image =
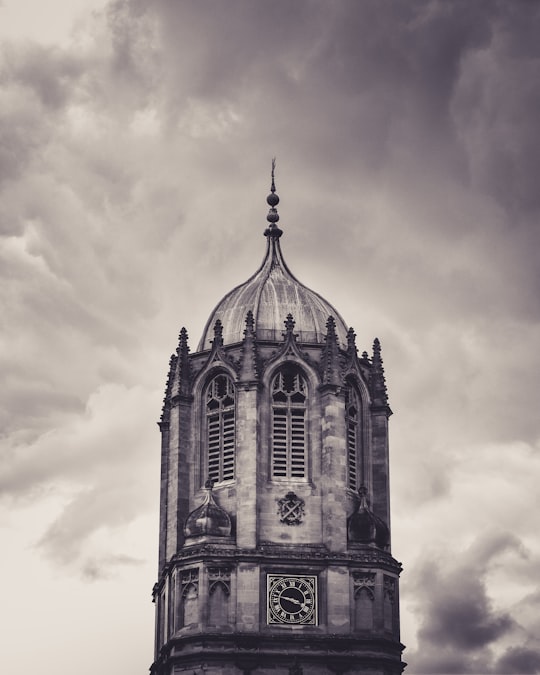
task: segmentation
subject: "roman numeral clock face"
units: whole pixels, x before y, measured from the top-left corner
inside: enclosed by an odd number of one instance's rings
[[[302,624],[317,625],[317,576],[297,576],[281,574],[277,575],[267,574],[267,595],[268,601],[267,620],[268,624]]]

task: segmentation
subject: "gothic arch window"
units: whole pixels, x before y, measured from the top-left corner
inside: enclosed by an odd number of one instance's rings
[[[271,463],[272,479],[303,479],[307,478],[306,457],[306,419],[307,387],[305,378],[300,369],[292,364],[287,364],[278,371],[273,380],[271,389],[272,403],[272,452]]]
[[[235,479],[235,388],[232,380],[228,375],[220,373],[209,382],[205,391],[206,429],[206,477],[218,482]]]
[[[198,623],[198,600],[199,592],[198,569],[185,570],[182,574],[181,609],[180,618],[180,626],[185,627]]]
[[[360,485],[361,481],[361,472],[362,468],[361,463],[362,459],[361,452],[361,410],[359,396],[354,386],[349,382],[346,390],[345,407],[345,411],[347,435],[347,482],[350,489],[356,491]]]
[[[374,621],[374,601],[375,579],[375,573],[369,572],[353,572],[354,588],[354,625],[357,630],[372,630]]]
[[[208,625],[213,626],[226,626],[229,622],[229,604],[231,579],[230,568],[210,568],[208,571],[208,589],[209,594],[208,601]]]

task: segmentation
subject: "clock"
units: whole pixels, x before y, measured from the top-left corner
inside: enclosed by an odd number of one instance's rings
[[[306,625],[317,625],[317,576],[282,574],[267,574],[267,624]]]

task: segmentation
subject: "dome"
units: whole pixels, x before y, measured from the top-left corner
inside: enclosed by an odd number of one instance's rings
[[[389,530],[385,522],[371,511],[367,499],[367,490],[363,485],[358,492],[360,500],[355,511],[350,517],[348,521],[348,529],[349,541],[364,544],[374,543],[380,548],[385,548],[389,542]]]
[[[323,343],[327,332],[326,325],[329,316],[333,316],[336,323],[336,333],[339,341],[344,348],[347,343],[347,326],[335,308],[318,294],[305,286],[296,279],[286,265],[281,251],[279,239],[281,232],[274,224],[266,230],[267,242],[267,251],[261,267],[251,278],[228,293],[218,304],[211,314],[205,327],[198,351],[209,350],[214,336],[213,329],[217,319],[222,323],[224,344],[232,344],[243,340],[247,313],[250,309],[253,313],[255,334],[258,340],[280,341],[284,332],[284,323],[289,313],[295,321],[294,333],[298,334],[298,342],[311,343]]]
[[[184,528],[184,533],[187,538],[208,535],[226,537],[230,535],[231,531],[231,521],[229,516],[216,502],[212,494],[212,481],[207,481],[206,486],[206,496],[204,502],[197,508],[188,515]]]

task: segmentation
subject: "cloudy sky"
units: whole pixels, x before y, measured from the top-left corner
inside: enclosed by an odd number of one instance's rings
[[[1,454],[0,491],[2,670],[17,675],[36,669],[44,675],[144,674],[152,661],[153,609],[149,595],[156,576],[159,439],[157,426],[169,358],[183,324],[195,349],[208,314],[222,295],[254,272],[262,259],[270,161],[276,155],[284,255],[297,278],[326,297],[355,329],[360,351],[381,338],[393,416],[391,421],[393,553],[402,563],[402,636],[409,673],[540,673],[539,492],[540,250],[540,3],[532,0],[152,0],[3,0],[0,4],[0,142]]]

